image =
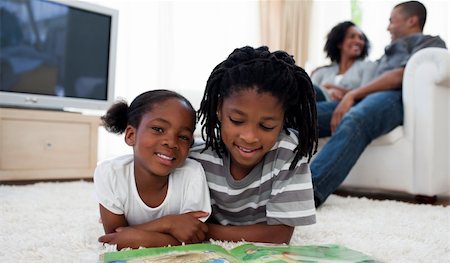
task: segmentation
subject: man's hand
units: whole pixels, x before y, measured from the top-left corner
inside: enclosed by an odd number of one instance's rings
[[[330,127],[333,134],[336,130],[341,121],[344,116],[350,109],[354,104],[355,100],[353,96],[353,91],[352,93],[351,91],[346,93],[334,111],[332,117],[330,125]]]
[[[170,221],[169,222],[169,230],[167,234],[171,235],[181,242],[188,243],[196,243],[200,242],[204,240],[206,236],[206,232],[208,232],[208,228],[206,224],[199,220],[199,218],[207,216],[208,212],[196,211],[194,212],[189,212],[184,214],[178,215],[167,216],[166,220]]]

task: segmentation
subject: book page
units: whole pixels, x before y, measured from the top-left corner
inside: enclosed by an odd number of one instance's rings
[[[241,262],[234,258],[225,249],[218,245],[210,244],[192,244],[194,245],[177,246],[154,248],[137,249],[125,251],[113,252],[104,253],[102,262],[129,263],[149,263],[151,262],[166,263],[213,262],[233,263]]]
[[[233,255],[242,262],[257,262],[261,263],[268,262],[331,262],[335,263],[340,262],[355,263],[359,262],[370,263],[380,262],[362,253],[342,246],[336,245],[299,246],[289,246],[285,245],[275,246],[273,245],[267,246],[248,244],[244,244],[229,251],[229,253]]]

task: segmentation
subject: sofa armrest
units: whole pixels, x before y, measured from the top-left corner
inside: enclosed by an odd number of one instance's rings
[[[446,49],[433,47],[420,50],[412,56],[406,65],[403,80],[404,127],[406,137],[411,140],[416,136],[415,131],[416,127],[432,126],[439,125],[439,123],[448,122],[449,118],[450,70],[450,52]],[[448,131],[448,123],[446,128]]]
[[[450,52],[442,48],[426,48],[419,51],[412,56],[405,67],[403,82],[404,128],[406,139],[412,143],[413,157],[412,163],[413,167],[413,177],[414,185],[420,186],[421,192],[426,193],[432,193],[436,185],[442,188],[449,189],[450,183],[448,179],[448,175],[450,171],[450,149]]]

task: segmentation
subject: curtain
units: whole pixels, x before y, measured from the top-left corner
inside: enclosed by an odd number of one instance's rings
[[[279,50],[283,50],[294,56],[297,65],[304,67],[308,57],[310,25],[312,6],[312,0],[262,0],[260,4],[261,30],[261,36],[262,44],[268,46],[271,51]]]

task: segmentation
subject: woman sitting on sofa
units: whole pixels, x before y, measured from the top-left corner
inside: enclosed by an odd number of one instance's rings
[[[311,79],[316,89],[316,97],[317,101],[328,100],[340,100],[348,90],[356,88],[371,80],[375,67],[375,63],[364,59],[367,57],[370,46],[369,40],[361,30],[351,21],[345,21],[334,26],[328,34],[324,50],[332,63],[329,65],[321,67],[313,71],[311,75]]]

